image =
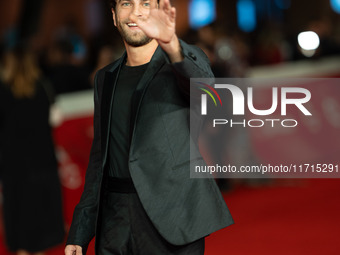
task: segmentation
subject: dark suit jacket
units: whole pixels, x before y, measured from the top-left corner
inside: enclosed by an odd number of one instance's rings
[[[233,223],[230,213],[213,179],[190,179],[190,162],[196,161],[200,166],[205,164],[189,133],[189,107],[188,98],[190,77],[213,77],[207,58],[199,48],[188,45],[181,41],[184,60],[179,63],[171,64],[165,52],[158,46],[144,75],[137,86],[133,99],[133,104],[132,108],[135,114],[133,129],[131,131],[131,142],[129,154],[129,170],[140,200],[146,212],[159,233],[169,242],[176,245],[182,245],[196,240]],[[101,185],[104,173],[103,169],[107,161],[108,145],[112,100],[121,65],[125,64],[126,53],[122,58],[101,70],[97,74],[95,80],[95,92],[94,137],[83,195],[75,210],[67,244],[79,244],[85,249],[92,238],[100,233],[100,229],[96,228],[98,220],[106,220],[98,218]]]

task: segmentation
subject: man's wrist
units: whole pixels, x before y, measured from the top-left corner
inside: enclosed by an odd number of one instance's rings
[[[177,35],[174,35],[171,41],[163,48],[167,54],[171,63],[174,63],[183,61],[184,58],[181,46],[178,38]]]

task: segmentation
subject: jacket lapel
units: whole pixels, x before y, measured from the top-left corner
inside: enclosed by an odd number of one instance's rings
[[[102,136],[101,147],[103,153],[104,151],[103,158],[103,166],[105,165],[107,156],[107,149],[109,137],[109,133],[111,122],[112,109],[113,97],[120,70],[126,58],[126,53],[121,57],[121,58],[110,70],[105,72],[102,95],[101,100],[101,138]]]

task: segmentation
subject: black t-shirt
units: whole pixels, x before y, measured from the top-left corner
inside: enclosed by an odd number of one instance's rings
[[[140,66],[128,66],[124,65],[121,69],[115,89],[112,109],[111,124],[109,147],[109,176],[120,178],[129,178],[130,176],[128,165],[128,161],[130,142],[130,130],[132,123],[131,124],[132,97],[138,83],[142,77],[148,65],[148,63]]]

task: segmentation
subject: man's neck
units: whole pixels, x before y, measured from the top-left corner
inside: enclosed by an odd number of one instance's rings
[[[126,65],[129,66],[137,66],[149,63],[154,53],[158,46],[158,44],[156,40],[152,40],[151,42],[143,46],[137,47],[133,47],[125,43],[125,46],[127,54],[127,61]]]

